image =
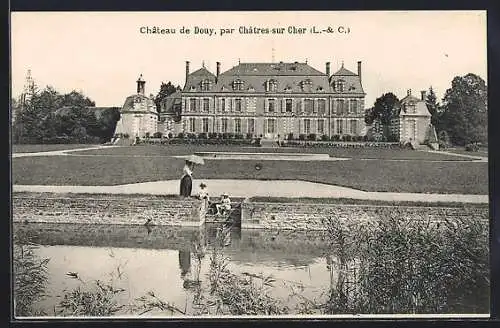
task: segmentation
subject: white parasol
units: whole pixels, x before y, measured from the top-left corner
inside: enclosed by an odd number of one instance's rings
[[[195,155],[190,155],[190,156],[186,158],[186,160],[195,164],[202,165],[206,164],[205,163],[203,158],[199,156]]]

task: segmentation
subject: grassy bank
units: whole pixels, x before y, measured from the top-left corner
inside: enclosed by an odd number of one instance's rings
[[[206,160],[205,166],[197,166],[194,173],[195,179],[220,179],[299,180],[344,186],[367,191],[479,194],[488,194],[488,163],[473,162],[440,162],[410,161],[404,162],[368,160],[330,161],[321,162],[289,161]],[[40,157],[14,158],[12,164],[12,180],[13,184],[32,185],[114,185],[163,180],[179,179],[184,163],[182,159],[166,157],[154,157],[150,158],[132,157],[128,158],[92,156],[86,157],[72,156]],[[261,170],[255,170],[256,164],[261,164]]]
[[[365,148],[271,148],[247,147],[220,145],[137,145],[137,146],[110,148],[82,151],[74,154],[82,155],[147,156],[170,156],[191,154],[197,152],[230,152],[263,153],[315,153],[328,154],[332,157],[338,157],[360,159],[389,159],[412,160],[423,160],[436,161],[441,160],[460,161],[469,160],[469,159],[453,155],[403,149]]]
[[[53,151],[70,149],[89,148],[97,145],[89,144],[20,144],[12,145],[12,153],[21,153],[42,152]]]

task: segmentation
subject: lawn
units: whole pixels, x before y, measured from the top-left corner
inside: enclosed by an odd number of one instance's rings
[[[12,145],[12,153],[19,153],[42,152],[62,150],[69,149],[87,148],[92,147],[97,145],[87,144],[25,144],[21,145]]]
[[[286,179],[295,179],[344,186],[369,191],[437,193],[488,194],[488,163],[451,161],[447,162],[407,161],[403,162],[378,160],[318,161],[265,161],[229,160],[206,160],[206,165],[195,167],[195,177],[209,179],[258,179],[263,180]],[[183,163],[181,159],[166,157],[76,156],[47,156],[45,157],[36,157],[14,158],[12,165],[13,183],[25,185],[112,185],[174,179],[180,179]],[[255,170],[256,163],[261,163],[262,169]]]
[[[248,147],[212,145],[138,145],[137,146],[108,148],[97,150],[89,150],[76,152],[75,154],[82,155],[124,155],[128,156],[132,155],[141,156],[167,156],[191,154],[197,152],[217,151],[222,152],[284,153],[326,153],[333,157],[339,157],[359,159],[388,159],[411,160],[422,160],[435,161],[439,160],[452,161],[469,161],[470,159],[453,155],[401,149],[349,148],[270,148]]]
[[[486,148],[480,148],[479,151],[475,152],[471,151],[466,151],[465,149],[461,148],[455,148],[451,149],[448,149],[445,151],[458,154],[468,155],[471,156],[488,157],[488,149]]]

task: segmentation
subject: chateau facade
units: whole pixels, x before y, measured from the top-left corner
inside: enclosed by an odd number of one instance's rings
[[[361,62],[358,62],[357,73],[348,70],[343,66],[336,72],[331,75],[329,61],[325,66],[325,72],[318,71],[306,63],[241,63],[221,74],[221,65],[218,61],[215,75],[204,67],[190,73],[190,63],[186,62],[186,80],[183,90],[166,98],[161,105],[159,131],[164,134],[191,133],[223,133],[248,134],[269,139],[286,138],[290,133],[294,136],[316,134],[317,137],[339,135],[364,135],[366,130],[364,120],[364,104],[365,94],[362,87],[361,70]]]

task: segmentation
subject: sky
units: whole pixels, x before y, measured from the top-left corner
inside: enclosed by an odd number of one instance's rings
[[[365,107],[370,107],[378,96],[391,91],[402,99],[409,88],[416,95],[432,86],[440,100],[454,77],[474,73],[487,80],[487,40],[485,11],[423,11],[401,12],[356,11],[350,12],[306,11],[290,12],[12,12],[11,17],[11,71],[12,97],[17,98],[22,91],[28,68],[37,85],[42,88],[48,85],[63,93],[75,90],[82,92],[96,102],[96,106],[122,106],[126,97],[136,92],[136,81],[140,73],[146,82],[146,94],[156,94],[162,82],[171,82],[182,87],[185,81],[185,62],[190,61],[191,72],[204,66],[215,74],[216,62],[221,62],[221,72],[227,70],[241,62],[305,62],[324,73],[326,62],[331,62],[332,73],[339,69],[343,61],[345,68],[357,73],[357,61],[362,61],[362,84],[366,93]],[[285,28],[284,34],[239,33],[242,26],[247,28]],[[175,29],[175,33],[155,34],[140,32],[154,27],[167,30]],[[194,28],[213,28],[216,35],[194,34]],[[312,27],[321,30],[331,29],[334,33],[309,33]],[[221,35],[221,29],[234,29],[233,33]],[[293,33],[294,28],[305,28],[306,33]],[[190,34],[180,33],[182,27],[190,29]],[[343,28],[347,33],[339,33],[339,27]]]

